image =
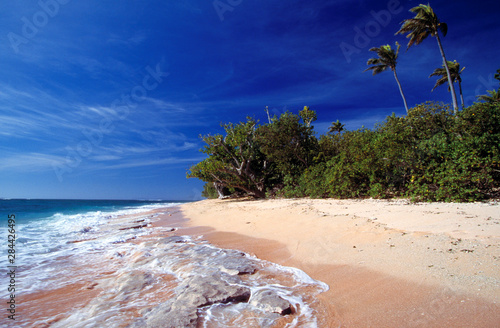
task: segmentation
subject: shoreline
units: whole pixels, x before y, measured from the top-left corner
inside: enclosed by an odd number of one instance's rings
[[[495,203],[474,203],[470,204],[440,203],[410,204],[406,201],[281,199],[277,200],[208,200],[179,205],[191,233],[201,234],[211,243],[219,247],[241,250],[277,264],[299,268],[313,278],[328,283],[330,291],[319,295],[321,305],[317,310],[330,327],[362,327],[439,327],[452,325],[459,327],[496,327],[500,319],[499,292],[500,206]]]
[[[109,249],[90,251],[83,262],[68,257],[64,276],[55,277],[50,288],[20,295],[19,311],[25,327],[35,323],[42,327],[76,324],[80,319],[109,323],[97,310],[104,304],[129,317],[124,321],[143,316],[145,310],[169,301],[176,283],[171,275],[158,270],[157,264],[165,255],[160,241],[174,237],[188,236],[196,240],[205,240],[216,247],[238,250],[282,266],[298,268],[314,279],[328,284],[329,290],[318,295],[310,304],[319,327],[496,327],[500,321],[498,256],[500,247],[500,213],[498,204],[430,204],[410,205],[400,202],[291,199],[258,201],[213,200],[190,203],[117,217],[109,222],[102,233],[103,238],[120,235],[126,236]],[[85,233],[71,245],[93,242],[92,234]],[[151,287],[148,293],[140,286],[144,283]]]
[[[229,249],[219,249],[208,243],[200,232],[207,232],[202,227],[188,228],[188,220],[176,206],[111,218],[99,230],[99,236],[92,235],[93,228],[89,228],[76,239],[65,244],[71,247],[79,247],[88,243],[98,245],[77,256],[72,255],[57,258],[58,274],[43,280],[44,287],[20,294],[18,327],[82,327],[98,325],[104,327],[133,327],[156,326],[161,320],[164,327],[192,327],[197,323],[213,327],[224,326],[232,320],[249,320],[249,326],[260,326],[262,322],[267,327],[284,327],[289,323],[297,324],[314,322],[317,316],[309,316],[316,301],[315,296],[327,286],[312,281],[296,270],[289,270],[261,260]],[[226,312],[217,299],[225,305],[225,295],[232,292],[245,293],[246,301],[234,296],[235,300],[227,302],[233,307]],[[213,305],[208,303],[201,308],[196,304],[204,297],[214,298]],[[285,313],[275,312],[278,305]],[[241,287],[232,291],[232,285]],[[102,243],[98,239],[104,239],[109,241]],[[233,309],[244,310],[241,314]],[[286,316],[288,309],[292,315]],[[241,327],[236,324],[230,327]]]

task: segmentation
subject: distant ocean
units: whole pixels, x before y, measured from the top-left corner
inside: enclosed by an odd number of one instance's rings
[[[16,237],[14,249],[15,253],[15,266],[22,267],[24,274],[39,281],[43,280],[44,275],[52,269],[51,264],[52,260],[70,253],[74,256],[75,248],[67,243],[79,239],[82,233],[91,229],[97,231],[101,225],[105,225],[108,219],[122,215],[139,213],[154,209],[174,206],[186,202],[178,201],[153,201],[131,200],[60,200],[16,199],[0,199],[0,208],[2,245],[0,261],[0,273],[2,277],[6,274],[9,263],[8,242],[9,216],[14,219],[14,228]],[[21,287],[26,291],[40,284],[26,284],[26,279]],[[0,296],[3,300],[8,292],[6,288],[0,288]],[[81,246],[78,251],[86,251]]]
[[[174,206],[189,201],[161,201],[139,200],[54,200],[22,199],[0,199],[0,214],[15,214],[17,223],[24,224],[37,221],[51,221],[65,219],[85,218],[94,222],[99,220],[100,215],[120,215],[126,212],[135,213],[151,209]]]

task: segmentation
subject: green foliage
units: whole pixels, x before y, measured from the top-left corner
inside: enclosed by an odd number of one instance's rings
[[[214,199],[218,198],[218,194],[216,189],[213,183],[209,182],[206,182],[204,186],[201,194],[203,198],[204,197],[210,199]]]
[[[247,118],[247,122],[241,122],[237,125],[231,123],[223,125],[227,136],[217,135],[209,135],[202,137],[203,141],[207,144],[202,151],[208,155],[208,158],[190,168],[190,172],[188,172],[188,178],[198,178],[206,182],[215,182],[223,186],[230,187],[245,191],[247,194],[258,198],[265,197],[266,182],[270,174],[270,163],[262,154],[256,138],[257,122],[251,118]]]
[[[338,119],[336,122],[332,122],[330,128],[329,126],[328,134],[334,134],[336,131],[339,135],[343,130],[344,132],[345,127],[343,123],[342,125]]]
[[[206,182],[215,182],[219,185],[253,197],[260,198],[274,193],[285,185],[293,187],[297,184],[296,180],[304,170],[312,164],[314,158],[317,154],[317,142],[310,124],[316,118],[316,113],[307,107],[302,112],[302,117],[288,112],[283,114],[278,118],[274,118],[269,124],[258,125],[256,121],[250,118],[236,125],[231,123],[223,125],[226,135],[208,135],[201,138],[207,144],[202,151],[208,155],[206,159],[190,168],[187,178],[198,178]]]
[[[372,130],[364,129],[320,136],[319,141],[314,135],[312,128],[297,115],[286,113],[266,124],[259,126],[252,120],[236,125],[225,125],[227,136],[205,136],[207,144],[204,150],[210,157],[191,168],[191,176],[222,184],[234,192],[258,197],[272,196],[293,197],[378,198],[407,197],[417,201],[476,201],[500,196],[500,105],[496,103],[476,103],[455,115],[448,105],[429,102],[411,108],[407,116],[398,117],[393,114]],[[255,178],[245,177],[244,184],[235,172],[237,165],[245,160]],[[259,196],[254,190],[262,191],[263,195]]]
[[[490,103],[494,103],[499,104],[500,102],[500,87],[496,90],[487,90],[488,95],[483,95],[477,96],[478,100],[483,101]],[[497,69],[496,74],[495,73],[494,78],[500,82],[500,69]]]
[[[287,112],[276,119],[270,124],[260,126],[258,130],[258,139],[261,150],[265,157],[275,165],[280,178],[287,176],[291,179],[288,184],[293,183],[294,178],[299,176],[304,170],[312,164],[314,158],[317,154],[317,139],[314,137],[312,128],[307,125],[307,120],[303,123],[300,122],[300,117],[291,113]],[[313,111],[308,109],[309,113]]]
[[[312,122],[316,121],[317,117],[316,112],[312,110],[310,110],[309,106],[304,106],[304,109],[301,111],[299,113],[300,119],[301,117],[303,121],[306,126],[306,127],[310,127]]]
[[[406,197],[421,201],[475,201],[498,196],[500,184],[500,107],[493,104],[476,104],[460,112],[457,118],[446,105],[427,102],[412,109],[407,117],[390,116],[373,131],[364,129],[346,132],[342,134],[328,137],[322,136],[319,141],[320,153],[326,159],[304,171],[299,180],[300,187],[295,190],[287,190],[285,196],[301,196],[347,198],[371,197],[375,198]]]

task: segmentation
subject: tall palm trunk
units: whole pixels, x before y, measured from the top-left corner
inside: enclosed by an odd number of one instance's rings
[[[400,92],[401,95],[403,99],[405,108],[406,109],[406,113],[408,116],[408,107],[407,102],[405,97],[399,80],[396,73],[396,70],[394,70],[394,75],[398,85]]]
[[[451,75],[450,72],[442,45],[440,40],[439,33],[435,34],[438,44],[443,60],[443,64],[446,70],[448,78],[449,86],[451,91],[453,104],[454,112],[456,115],[458,112],[458,106],[456,94],[452,81]]]
[[[462,109],[464,109],[464,100],[462,90],[461,83],[459,80],[458,84],[459,82],[459,88],[461,101],[462,105]]]

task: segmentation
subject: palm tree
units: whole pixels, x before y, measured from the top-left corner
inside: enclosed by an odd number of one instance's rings
[[[464,109],[464,101],[461,84],[462,80],[461,78],[461,74],[465,68],[460,69],[460,64],[456,60],[452,62],[448,60],[447,64],[452,78],[452,83],[458,82],[460,95],[462,106]],[[439,76],[439,78],[436,82],[435,87],[431,90],[433,91],[439,86],[445,84],[447,81],[447,74],[446,69],[444,67],[436,68],[434,72],[428,77]],[[448,86],[448,92],[450,89]]]
[[[447,62],[439,35],[439,30],[446,37],[448,27],[447,24],[440,22],[437,16],[429,4],[427,5],[420,4],[420,5],[409,10],[411,12],[416,14],[414,18],[404,20],[400,29],[396,34],[403,34],[407,33],[406,37],[410,39],[408,43],[408,48],[415,44],[418,45],[429,36],[435,36],[443,59],[443,65],[446,70],[454,108],[455,115],[458,111],[457,99],[449,69],[446,64]]]
[[[401,95],[403,99],[407,115],[408,113],[408,108],[407,104],[401,85],[397,76],[396,69],[397,60],[400,48],[400,44],[396,41],[397,50],[392,49],[390,45],[384,45],[377,48],[375,47],[370,49],[370,51],[376,52],[379,58],[370,58],[367,63],[367,65],[374,65],[364,71],[372,70],[374,76],[390,68],[393,72],[400,91]]]
[[[309,106],[304,106],[303,110],[301,111],[299,111],[299,116],[301,117],[308,128],[311,127],[311,123],[317,119],[317,116],[315,111],[312,110],[311,111]]]
[[[477,96],[478,100],[485,101],[491,103],[500,103],[500,88],[496,89],[498,90],[487,90],[487,93],[490,95],[485,95]],[[494,78],[499,81],[500,81],[500,70],[499,68],[494,76]]]
[[[336,122],[332,122],[331,127],[330,125],[329,129],[328,133],[330,134],[334,134],[332,133],[337,132],[339,135],[344,129],[344,124],[341,124],[338,119]]]
[[[478,100],[484,101],[490,103],[500,103],[500,88],[497,90],[487,90],[487,93],[490,95],[484,95],[478,96]]]

